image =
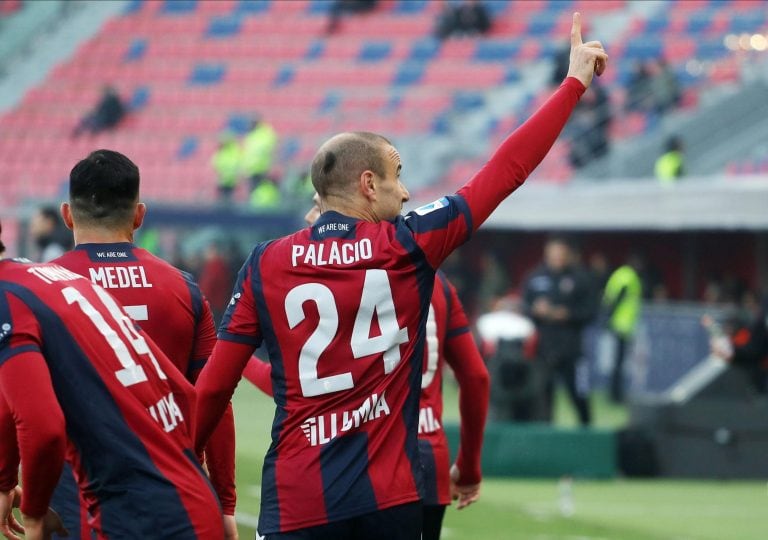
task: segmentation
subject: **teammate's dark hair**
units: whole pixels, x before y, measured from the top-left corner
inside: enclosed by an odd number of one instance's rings
[[[5,249],[5,247],[1,240],[0,241],[0,254],[4,253]],[[0,238],[2,234],[2,223],[0,223]]]
[[[118,227],[123,226],[132,219],[135,206],[138,201],[140,178],[139,169],[128,157],[116,151],[101,149],[93,152],[74,166],[70,173],[69,195],[73,216],[76,221],[108,227]]]
[[[323,145],[314,157],[311,167],[311,178],[314,188],[321,197],[344,193],[350,184],[360,177],[364,171],[369,170],[380,176],[384,176],[386,169],[384,152],[382,148],[384,144],[392,144],[384,137],[375,133],[365,132],[348,132],[334,137]]]

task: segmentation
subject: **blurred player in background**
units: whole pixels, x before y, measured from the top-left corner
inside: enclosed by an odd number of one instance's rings
[[[469,323],[455,289],[442,272],[437,272],[427,322],[424,366],[422,375],[418,433],[420,457],[425,476],[422,540],[439,540],[446,505],[450,504],[452,496],[459,499],[458,510],[478,501],[481,479],[480,460],[484,428],[488,408],[489,378],[487,370],[469,329]],[[457,460],[451,471],[448,443],[443,427],[442,375],[446,360],[452,368],[460,388],[461,444]],[[247,379],[267,394],[273,396],[270,364],[254,357],[250,359],[243,373]],[[320,218],[319,197],[315,194],[313,207],[305,214],[305,220],[310,227]],[[464,479],[465,485],[456,485],[451,476]]]
[[[22,532],[10,514],[20,495],[17,472],[21,462],[24,492],[20,503],[26,539],[45,539],[53,532],[67,535],[57,515],[48,506],[66,456],[72,464],[99,538],[186,539],[223,539],[221,508],[193,452],[191,423],[195,397],[193,389],[155,344],[142,333],[108,293],[76,274],[54,264],[32,264],[27,261],[0,259],[0,472],[0,530],[7,538],[18,538],[13,531]]]
[[[62,204],[61,212],[66,226],[73,230],[76,247],[54,262],[85,277],[109,291],[174,364],[179,373],[193,383],[207,360],[216,340],[214,323],[209,305],[191,276],[133,244],[134,231],[140,227],[146,211],[145,205],[139,202],[140,178],[139,169],[129,158],[118,152],[103,149],[95,151],[75,165],[70,174],[70,201]],[[230,406],[205,451],[205,460],[210,477],[223,508],[228,537],[236,539],[234,467],[235,430]],[[77,490],[71,474],[65,470],[55,496],[53,507],[59,513],[75,538],[87,538],[87,523],[77,503]]]
[[[312,177],[323,213],[313,226],[275,241],[258,244],[241,269],[230,305],[219,328],[219,340],[197,383],[199,401],[196,443],[199,448],[207,439],[224,410],[254,349],[265,342],[269,352],[276,409],[271,444],[264,462],[258,532],[269,540],[303,538],[419,539],[422,526],[421,505],[423,478],[419,462],[417,434],[427,315],[437,267],[483,223],[502,200],[514,191],[547,154],[595,73],[603,71],[607,57],[599,42],[581,43],[580,15],[574,14],[570,74],[550,100],[503,143],[483,169],[459,191],[401,217],[402,206],[410,197],[400,180],[401,161],[398,152],[386,138],[367,132],[341,133],[322,145],[312,163]],[[470,483],[459,476],[457,485]]]

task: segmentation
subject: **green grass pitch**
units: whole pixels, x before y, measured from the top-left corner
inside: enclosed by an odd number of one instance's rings
[[[495,540],[768,540],[768,487],[765,482],[638,480],[591,481],[576,479],[572,488],[573,516],[562,516],[558,480],[532,480],[489,478],[484,481],[481,502],[459,512],[449,507],[445,516],[443,539]],[[241,540],[254,539],[256,517],[258,513],[262,458],[268,445],[273,409],[272,399],[265,396],[244,380],[236,392],[234,403],[237,428],[237,455],[238,517]],[[610,406],[598,395],[594,399],[596,424],[602,427],[620,425],[626,418],[623,410]],[[446,382],[446,418],[457,419],[456,394],[450,382]],[[559,396],[556,417],[557,424],[572,425],[575,420],[563,398]]]

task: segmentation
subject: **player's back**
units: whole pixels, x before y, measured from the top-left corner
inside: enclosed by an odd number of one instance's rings
[[[215,341],[210,311],[197,285],[190,276],[145,250],[127,242],[115,243],[81,244],[53,262],[88,278],[110,292],[124,307],[126,311],[159,346],[182,373],[189,377],[192,370],[201,368],[201,364],[209,355]]]
[[[203,476],[192,451],[187,414],[195,397],[192,389],[179,375],[172,373],[172,365],[154,343],[139,330],[109,294],[79,275],[53,264],[32,264],[4,259],[0,264],[0,312],[8,323],[3,330],[10,333],[9,351],[19,347],[43,352],[57,399],[65,416],[69,441],[69,454],[91,512],[104,532],[112,537],[173,538],[217,538],[221,536],[216,499]]]
[[[421,482],[416,439],[420,375],[423,360],[424,326],[435,273],[402,220],[375,224],[349,218],[334,212],[325,212],[313,227],[256,248],[241,272],[233,302],[220,327],[220,339],[242,340],[250,335],[263,335],[269,350],[277,411],[273,428],[273,443],[265,460],[260,532],[307,527],[418,500]],[[250,314],[257,314],[257,323]]]

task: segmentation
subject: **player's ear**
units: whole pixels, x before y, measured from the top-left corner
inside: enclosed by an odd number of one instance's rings
[[[140,228],[143,222],[144,218],[146,214],[146,205],[143,203],[138,203],[135,210],[133,226],[133,230]]]
[[[65,225],[68,229],[72,230],[74,226],[70,204],[66,202],[63,202],[60,207],[60,213],[62,217],[63,221]]]
[[[372,200],[376,198],[376,187],[375,176],[373,172],[368,169],[361,174],[360,179],[360,183],[361,191],[364,197],[369,200]]]

